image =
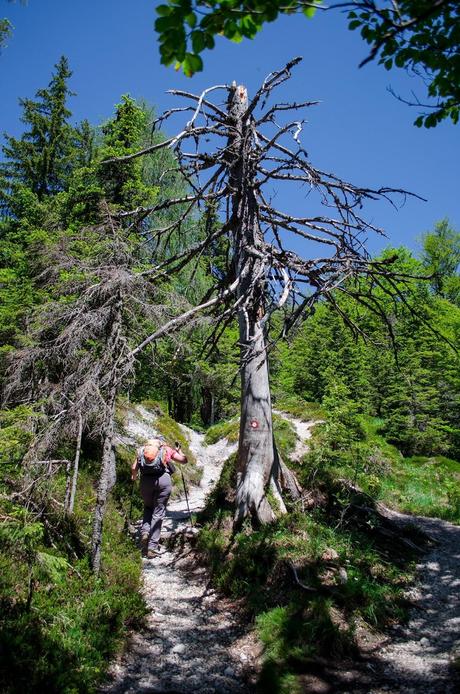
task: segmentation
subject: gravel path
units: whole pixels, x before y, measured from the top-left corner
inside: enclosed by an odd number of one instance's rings
[[[128,652],[111,670],[112,682],[102,690],[113,693],[168,692],[185,692],[244,694],[252,691],[250,680],[257,651],[253,637],[242,624],[232,604],[219,598],[211,587],[205,569],[194,565],[187,553],[165,551],[163,555],[152,560],[143,559],[143,593],[150,611],[145,631],[133,635]],[[189,504],[192,511],[198,511],[203,507],[206,494],[218,479],[223,461],[235,449],[225,440],[204,448],[202,435],[183,427],[199,465],[203,467],[203,475],[200,487],[189,487]],[[170,503],[162,535],[190,528],[185,497]],[[180,474],[176,474],[175,485],[181,485]],[[155,433],[151,430],[144,432],[148,438]]]
[[[435,541],[435,546],[420,562],[417,566],[419,580],[408,596],[414,604],[408,624],[395,630],[390,641],[381,648],[376,666],[385,684],[370,691],[376,694],[383,692],[391,694],[402,692],[406,694],[454,694],[460,691],[459,681],[455,684],[450,666],[453,659],[460,657],[460,527],[439,519],[405,515],[394,511],[387,511],[388,515],[401,524],[412,523]]]
[[[279,415],[285,419],[294,427],[297,437],[296,447],[290,457],[294,461],[300,461],[303,456],[308,452],[309,446],[307,442],[312,437],[312,428],[317,424],[322,423],[323,420],[315,420],[303,421],[285,412],[273,410],[273,413]]]
[[[219,478],[223,463],[231,454],[235,452],[237,447],[236,443],[230,444],[226,439],[222,439],[214,444],[208,446],[204,444],[204,435],[197,432],[184,425],[180,425],[189,442],[190,447],[194,454],[197,461],[197,465],[202,468],[202,478],[199,487],[191,487],[189,491],[189,506],[191,511],[195,512],[203,509],[207,495]],[[167,517],[163,525],[166,530],[179,530],[189,523],[189,517],[184,495],[182,493],[181,498],[169,503]],[[182,490],[182,481],[180,477],[180,471],[178,468],[175,478],[175,485]],[[179,464],[175,467],[179,468]]]

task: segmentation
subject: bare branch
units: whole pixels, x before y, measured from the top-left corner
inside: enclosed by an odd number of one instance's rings
[[[247,120],[252,114],[263,96],[268,96],[270,92],[285,81],[291,77],[291,69],[302,61],[302,57],[296,57],[287,63],[285,67],[280,70],[273,73],[270,73],[264,81],[260,89],[256,93],[249,105],[244,115],[243,120]]]
[[[135,357],[146,346],[164,335],[169,334],[179,328],[188,321],[192,316],[213,306],[218,303],[221,303],[226,297],[234,292],[240,282],[238,278],[226,290],[221,291],[219,295],[194,307],[188,311],[172,319],[160,328],[154,333],[149,336],[134,349],[130,353],[130,357]]]

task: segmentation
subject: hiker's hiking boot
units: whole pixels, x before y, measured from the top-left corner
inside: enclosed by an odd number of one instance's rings
[[[147,553],[147,557],[148,559],[152,559],[161,556],[164,552],[163,550],[158,547],[150,549],[149,549]]]

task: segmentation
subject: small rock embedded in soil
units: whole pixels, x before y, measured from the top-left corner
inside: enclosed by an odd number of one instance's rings
[[[186,646],[183,644],[179,643],[173,647],[172,652],[177,654],[181,654],[185,653],[186,649]]]

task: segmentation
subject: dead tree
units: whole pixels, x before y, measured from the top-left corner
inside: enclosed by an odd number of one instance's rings
[[[122,313],[123,309],[123,298],[119,290],[112,312],[110,333],[106,348],[112,356],[112,364],[108,375],[107,394],[105,399],[104,418],[102,430],[103,436],[103,446],[101,464],[97,492],[96,504],[93,519],[93,529],[91,547],[91,565],[94,572],[98,573],[100,568],[103,524],[111,482],[115,476],[114,466],[115,460],[113,453],[114,422],[116,398],[122,379],[120,372],[120,360],[123,355]]]
[[[66,471],[67,476],[66,489],[64,504],[64,509],[67,514],[71,515],[73,512],[77,486],[82,441],[83,429],[83,418],[80,410],[78,413],[78,428],[76,440],[76,450],[72,470],[69,461],[69,465]]]
[[[63,234],[58,244],[42,252],[47,253],[47,268],[36,281],[40,286],[50,292],[53,298],[35,308],[30,320],[29,345],[14,351],[10,358],[3,398],[5,404],[20,402],[40,403],[42,422],[22,463],[24,474],[21,493],[25,498],[60,468],[49,462],[50,471],[45,480],[39,463],[57,450],[61,443],[76,439],[76,449],[72,474],[70,461],[66,461],[68,478],[63,508],[70,514],[74,504],[82,437],[100,443],[102,449],[90,551],[92,567],[97,574],[100,566],[103,523],[109,492],[114,480],[113,438],[116,397],[133,377],[132,348],[146,330],[145,325],[154,326],[164,324],[171,312],[171,290],[167,298],[160,287],[137,270],[146,259],[139,257],[139,244],[128,229],[113,221],[107,206],[103,206],[100,224],[79,230],[75,235]],[[100,250],[82,258],[74,249],[77,242]],[[69,277],[63,285],[60,279],[64,273]]]
[[[372,288],[384,285],[398,291],[397,281],[402,279],[391,270],[392,259],[377,262],[367,255],[364,243],[368,232],[383,233],[381,229],[366,221],[361,212],[364,202],[381,199],[392,201],[394,194],[407,195],[405,191],[388,188],[372,189],[351,184],[313,166],[300,142],[304,121],[297,113],[316,102],[266,104],[273,90],[291,76],[291,69],[300,61],[297,57],[280,71],[270,74],[252,99],[248,99],[245,86],[219,85],[206,89],[200,96],[177,90],[172,91],[193,104],[169,110],[157,123],[180,113],[192,114],[185,127],[177,136],[117,160],[123,162],[168,146],[175,153],[178,169],[189,183],[190,193],[180,198],[161,200],[152,207],[123,211],[119,217],[134,224],[163,210],[177,207],[180,211],[169,225],[150,229],[151,241],[167,248],[169,238],[195,216],[197,209],[209,207],[220,212],[220,223],[207,231],[198,242],[147,271],[151,279],[174,273],[190,263],[195,263],[219,241],[225,239],[229,245],[225,278],[219,278],[198,305],[164,325],[135,348],[132,356],[165,333],[177,328],[198,312],[206,312],[215,318],[214,339],[231,318],[238,317],[241,356],[241,414],[235,520],[237,526],[248,516],[263,524],[276,516],[266,496],[270,486],[279,498],[283,480],[280,461],[274,450],[267,354],[267,328],[274,310],[284,308],[283,336],[309,313],[319,299],[329,300],[357,333],[363,332],[342,310],[335,296],[342,290],[380,315],[381,311],[372,294]],[[286,182],[293,183],[311,199],[311,212],[300,216],[275,208],[266,189]],[[225,99],[218,104],[211,99],[216,92],[224,93]],[[305,253],[297,252],[293,239],[304,243]],[[280,123],[289,113],[294,113],[293,119]],[[364,284],[353,280],[361,277],[369,280]]]

